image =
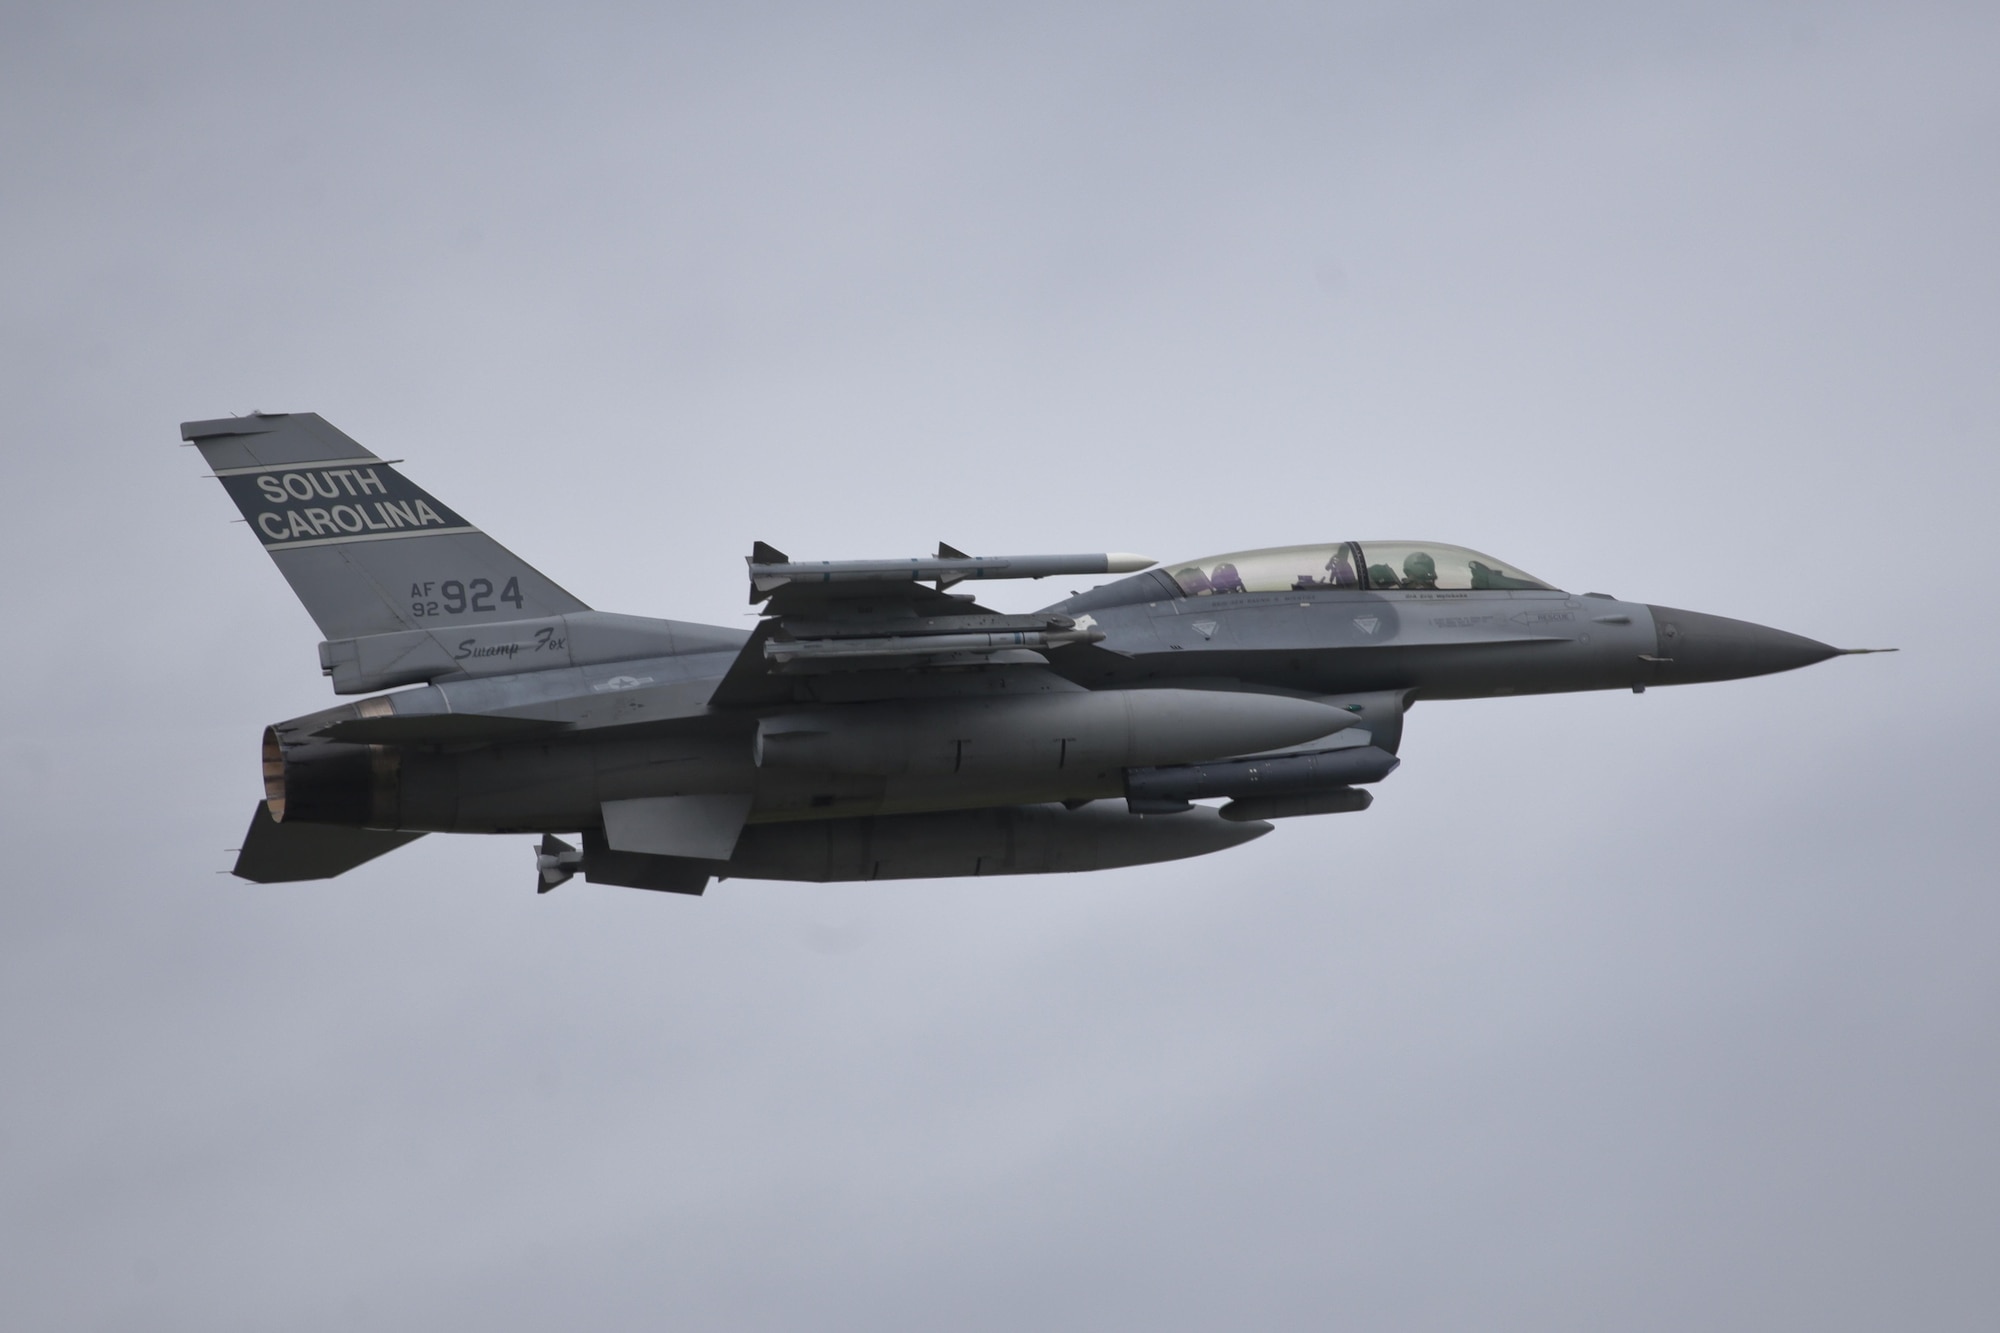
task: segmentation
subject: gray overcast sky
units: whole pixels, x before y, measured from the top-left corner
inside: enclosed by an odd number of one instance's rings
[[[2000,1300],[2000,1186],[1992,558],[2000,397],[2000,12],[1990,5],[11,5],[0,18],[0,397],[6,408],[0,803],[9,859],[0,960],[0,1321],[12,1328],[278,1329],[1989,1329]],[[258,888],[222,876],[258,793],[258,728],[327,703],[310,623],[177,433],[178,421],[252,410],[319,410],[599,608],[745,625],[740,558],[757,537],[814,558],[964,549],[1140,549],[1166,558],[1293,541],[1410,535],[1480,546],[1556,582],[1904,652],[1692,690],[1419,706],[1396,774],[1367,815],[1296,821],[1234,854],[1088,877],[816,886],[730,881],[697,901],[579,884],[537,899],[526,839],[429,839],[333,884]]]

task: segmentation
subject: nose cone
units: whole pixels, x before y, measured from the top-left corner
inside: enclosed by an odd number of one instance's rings
[[[1809,638],[1749,622],[1661,606],[1650,606],[1657,634],[1656,684],[1673,684],[1708,682],[1781,672],[1817,663],[1839,654],[1843,651]]]

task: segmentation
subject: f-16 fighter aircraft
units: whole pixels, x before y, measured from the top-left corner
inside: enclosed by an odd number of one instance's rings
[[[1269,833],[1273,820],[1364,810],[1391,771],[1412,701],[1699,683],[1794,669],[1844,651],[1755,623],[1560,590],[1497,558],[1437,542],[1340,540],[1164,564],[1127,554],[972,557],[943,544],[934,558],[803,562],[759,541],[749,557],[749,599],[763,614],[753,631],[595,611],[314,413],[258,414],[182,425],[325,636],[318,657],[337,694],[369,697],[266,727],[262,745],[264,791],[233,872],[258,883],[336,876],[430,832],[539,834],[536,887],[543,893],[571,879],[691,895],[722,878],[828,881],[1081,871],[1203,856]],[[959,588],[989,579],[1129,574],[1031,614],[1000,614]]]

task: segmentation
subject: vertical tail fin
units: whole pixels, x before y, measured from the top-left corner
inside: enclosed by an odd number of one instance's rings
[[[494,620],[508,620],[589,610],[587,606],[313,412],[184,422],[182,438],[194,443],[328,640]]]

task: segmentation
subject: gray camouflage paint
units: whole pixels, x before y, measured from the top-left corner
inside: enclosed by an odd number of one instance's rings
[[[766,613],[757,632],[594,612],[316,414],[260,414],[183,425],[324,633],[320,665],[341,694],[421,684],[273,725],[265,735],[266,806],[256,816],[236,873],[252,879],[307,879],[338,873],[426,833],[587,833],[582,853],[552,841],[540,862],[544,892],[579,866],[589,879],[698,894],[710,876],[813,880],[1024,873],[1142,864],[1218,851],[1269,831],[1268,817],[1356,811],[1394,767],[1404,711],[1417,700],[1624,689],[1765,674],[1826,659],[1840,650],[1758,625],[1554,589],[1308,588],[1189,597],[1160,569],[1137,573],[1027,616],[1005,617],[942,589],[957,578],[1134,568],[1134,556],[964,558],[947,547],[927,561],[800,565],[760,542],[752,558],[752,598]],[[336,846],[317,828],[358,830]],[[1220,814],[1189,802],[1232,797]]]

